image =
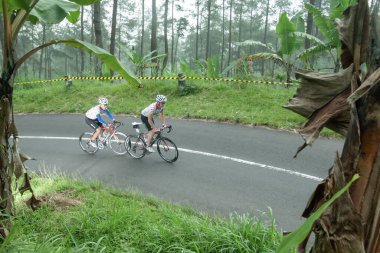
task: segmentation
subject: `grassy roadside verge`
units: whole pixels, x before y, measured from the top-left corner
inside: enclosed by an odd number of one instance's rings
[[[152,102],[157,94],[165,94],[168,98],[165,114],[170,117],[200,119],[234,123],[255,126],[259,125],[277,129],[290,130],[298,129],[307,121],[303,117],[282,107],[295,94],[297,86],[286,88],[282,85],[252,84],[242,84],[219,82],[195,82],[191,80],[187,81],[187,89],[181,93],[178,89],[176,80],[144,81],[144,88],[132,87],[124,82],[96,81],[77,80],[68,91],[63,83],[16,85],[14,92],[14,112],[19,113],[85,113],[88,109],[96,104],[98,96],[107,96],[110,102],[109,109],[115,114],[139,115],[142,109]],[[325,128],[320,135],[327,137],[341,138],[341,136]]]
[[[0,247],[0,252],[274,252],[279,243],[280,235],[274,226],[273,220],[266,224],[257,219],[246,216],[232,216],[228,219],[208,216],[194,211],[190,209],[169,204],[151,197],[146,197],[134,192],[124,192],[113,189],[108,189],[96,182],[85,183],[62,177],[44,178],[33,175],[33,185],[37,194],[46,200],[41,209],[33,212],[25,206],[24,201],[27,197],[17,198],[18,214],[14,220],[14,227],[10,236]]]
[[[188,81],[188,89],[184,91],[185,96],[178,91],[176,80],[156,81],[144,82],[144,88],[140,89],[129,86],[123,82],[75,81],[73,87],[66,92],[62,83],[16,86],[14,93],[14,106],[15,112],[62,112],[83,113],[97,102],[97,96],[107,96],[110,101],[109,109],[116,114],[120,113],[124,114],[139,115],[140,111],[154,101],[156,94],[164,94],[169,97],[165,113],[169,116],[180,118],[192,118],[230,122],[251,125],[262,125],[275,128],[292,129],[297,128],[302,125],[304,118],[282,107],[295,92],[295,86],[287,89],[282,86],[245,84],[235,84],[215,82],[202,82],[192,83]]]

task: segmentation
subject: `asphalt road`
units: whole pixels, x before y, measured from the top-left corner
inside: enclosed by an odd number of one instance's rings
[[[332,164],[337,151],[341,152],[343,141],[320,139],[315,142],[312,147],[308,147],[293,160],[293,156],[299,146],[304,142],[298,134],[255,127],[247,127],[238,125],[189,120],[168,119],[167,122],[173,125],[173,132],[167,135],[179,146],[179,160],[172,164],[165,163],[156,152],[137,161],[127,155],[118,157],[109,150],[102,150],[94,155],[88,155],[81,150],[78,144],[78,135],[89,128],[85,124],[83,115],[16,115],[16,125],[19,130],[19,135],[23,137],[20,144],[22,151],[38,159],[27,164],[32,170],[41,170],[50,173],[62,173],[82,179],[95,179],[112,186],[123,189],[131,189],[212,214],[227,216],[233,213],[261,216],[271,208],[279,228],[288,231],[293,230],[304,221],[300,216],[311,194],[320,180],[325,177]],[[128,135],[134,133],[130,123],[139,119],[116,115],[125,124],[120,130]]]

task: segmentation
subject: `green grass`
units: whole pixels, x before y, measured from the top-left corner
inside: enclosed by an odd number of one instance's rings
[[[115,114],[139,115],[140,111],[154,101],[156,94],[164,94],[169,97],[165,114],[172,117],[183,118],[194,118],[253,125],[262,125],[277,128],[292,129],[300,127],[304,121],[302,117],[281,107],[296,93],[294,87],[288,89],[281,86],[273,86],[262,84],[239,85],[231,83],[214,82],[192,83],[192,81],[187,82],[191,88],[184,97],[178,90],[176,81],[156,81],[144,82],[144,88],[140,89],[128,85],[123,82],[74,81],[74,85],[69,91],[65,91],[63,83],[16,86],[14,93],[14,112],[56,112],[83,113],[97,102],[97,96],[108,96],[110,103],[109,108]]]
[[[232,215],[229,219],[218,217],[213,217],[198,213],[189,208],[172,205],[154,198],[141,195],[135,192],[124,192],[113,189],[108,189],[96,182],[84,183],[63,177],[45,178],[33,176],[33,187],[38,196],[44,196],[47,200],[39,210],[33,212],[24,205],[27,196],[17,198],[17,205],[18,213],[13,222],[14,226],[10,235],[0,247],[0,252],[139,252],[274,252],[278,246],[281,236],[275,227],[273,218],[268,217],[269,222],[265,224],[258,219],[247,216]]]
[[[165,94],[169,99],[164,113],[169,117],[203,119],[224,122],[228,122],[254,126],[267,126],[272,128],[290,130],[299,129],[306,122],[305,118],[282,107],[296,92],[296,86],[286,88],[282,85],[254,84],[242,84],[219,82],[204,82],[187,80],[188,89],[181,93],[177,87],[177,81],[173,80],[159,81],[144,81],[144,88],[133,87],[122,81],[116,81],[112,83],[108,81],[96,81],[74,80],[72,88],[67,91],[63,82],[59,83],[16,85],[14,92],[14,112],[19,113],[85,113],[88,109],[96,104],[98,96],[106,96],[110,102],[109,108],[113,114],[139,115],[142,109],[152,102],[157,94]],[[322,131],[322,136],[341,138],[339,135],[328,129]]]

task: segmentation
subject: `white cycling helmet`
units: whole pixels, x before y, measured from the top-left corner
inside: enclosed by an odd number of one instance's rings
[[[108,105],[108,99],[103,97],[104,98],[99,98],[98,102],[99,100],[99,104]]]
[[[164,102],[164,104],[167,100],[166,96],[162,95],[157,95],[156,100],[156,102]]]

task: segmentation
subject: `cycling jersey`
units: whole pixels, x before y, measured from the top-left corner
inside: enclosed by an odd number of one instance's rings
[[[156,103],[157,102],[155,102],[151,104],[143,110],[142,110],[141,114],[146,117],[149,117],[147,116],[151,114],[155,116],[157,116],[159,113],[163,112],[164,108],[165,107],[157,108]]]
[[[108,110],[109,109],[101,110],[101,109],[99,105],[98,105],[89,109],[86,113],[86,117],[92,120],[94,120],[96,119],[103,124],[108,125],[108,123],[101,118],[100,114],[102,113],[106,113],[108,117],[112,120],[114,120],[113,116],[111,114]]]

